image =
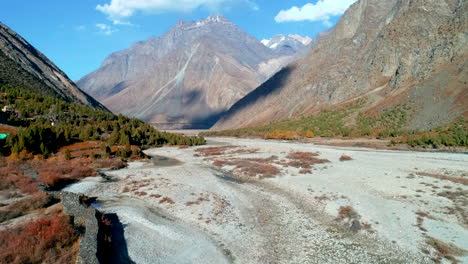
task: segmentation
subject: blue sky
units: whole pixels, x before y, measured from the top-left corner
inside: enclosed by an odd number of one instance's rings
[[[170,28],[180,19],[188,21],[202,19],[211,14],[222,14],[250,34],[259,39],[270,38],[277,34],[297,34],[313,37],[318,33],[329,28],[335,24],[346,8],[357,0],[39,0],[1,0],[0,21],[12,28],[47,56],[74,80],[76,80],[98,68],[101,63],[110,53],[127,48],[134,42],[161,35]]]

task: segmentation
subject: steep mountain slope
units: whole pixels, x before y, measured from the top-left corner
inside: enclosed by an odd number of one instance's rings
[[[235,102],[259,85],[289,61],[276,54],[222,16],[217,15],[195,22],[178,22],[176,26],[160,37],[155,37],[134,44],[128,49],[110,55],[102,64],[98,70],[82,78],[78,83],[81,88],[97,98],[113,111],[140,118],[165,127],[210,127],[216,119],[217,114],[226,110]]]
[[[27,88],[33,91],[55,96],[70,102],[74,102],[101,109],[106,109],[101,104],[82,91],[54,64],[24,39],[8,27],[0,22],[0,85],[9,85],[13,87]]]
[[[308,55],[277,74],[258,88],[232,106],[215,125],[214,129],[225,129],[249,126],[281,119],[292,118],[312,113],[320,109],[333,107],[358,98],[367,98],[366,111],[378,111],[399,104],[407,104],[412,107],[411,119],[408,124],[411,129],[425,130],[448,122],[461,115],[466,115],[468,111],[468,69],[467,65],[468,33],[468,13],[466,0],[429,0],[425,1],[393,0],[386,1],[372,0],[361,0],[351,6],[338,23],[335,28],[318,39]]]
[[[276,54],[281,55],[290,56],[307,51],[307,47],[312,41],[312,39],[308,37],[303,37],[299,35],[277,35],[272,38],[268,40],[262,40],[262,43],[269,48],[273,50]]]

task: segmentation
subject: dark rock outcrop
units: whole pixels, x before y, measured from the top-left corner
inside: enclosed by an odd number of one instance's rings
[[[99,213],[96,209],[87,205],[82,202],[83,195],[67,192],[55,192],[51,194],[62,201],[65,213],[73,218],[74,224],[76,228],[85,230],[80,240],[80,246],[79,255],[77,260],[77,264],[100,264],[97,257],[98,251],[98,239],[99,225],[96,216]]]
[[[135,263],[129,257],[124,234],[124,227],[116,214],[106,214],[98,210],[92,206],[96,199],[85,196],[81,194],[66,192],[51,192],[50,195],[62,202],[65,213],[72,218],[75,228],[81,232],[79,253],[76,264],[88,264],[111,263],[131,264]]]

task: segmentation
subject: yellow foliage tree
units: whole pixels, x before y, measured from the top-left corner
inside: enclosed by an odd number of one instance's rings
[[[306,135],[307,138],[313,138],[314,137],[314,133],[310,130],[307,130]]]

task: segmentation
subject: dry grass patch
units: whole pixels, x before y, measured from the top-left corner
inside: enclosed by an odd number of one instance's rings
[[[193,201],[186,202],[185,205],[188,206],[194,205],[198,205],[203,202],[206,201],[211,201],[208,198],[208,196],[204,196],[200,195],[197,200]]]
[[[414,173],[420,176],[423,176],[435,178],[443,180],[447,180],[455,183],[459,183],[464,185],[468,185],[468,178],[464,177],[456,177],[444,175],[436,173],[424,172],[416,172]]]
[[[199,148],[194,151],[198,153],[194,155],[197,156],[206,156],[204,157],[211,156],[218,156],[223,155],[225,154],[227,150],[232,149],[237,147],[235,146],[219,146],[217,147],[209,147]]]
[[[468,254],[468,251],[465,250],[460,248],[455,245],[454,244],[445,242],[432,237],[427,237],[426,242],[429,246],[433,247],[436,251],[436,261],[439,262],[443,259],[447,259],[453,263],[461,263],[454,257],[456,256],[460,256],[458,257],[464,256]]]
[[[235,165],[237,169],[238,169],[245,175],[251,177],[258,177],[259,179],[272,177],[277,175],[281,172],[278,168],[273,165],[269,164],[255,162],[249,161],[240,161]]]
[[[18,189],[20,192],[32,194],[38,191],[37,184],[28,176],[24,175],[23,171],[19,169],[16,165],[10,162],[6,162],[5,166],[0,167],[0,190],[13,190]]]
[[[29,163],[33,169],[37,172],[39,181],[46,185],[50,190],[58,190],[69,184],[87,177],[97,176],[96,169],[100,168],[117,169],[124,168],[127,164],[118,158],[100,159],[79,158],[75,158],[71,160],[66,160],[59,157],[55,157],[44,160],[34,160]]]
[[[349,156],[344,154],[338,159],[341,161],[349,161],[353,159]]]
[[[86,177],[96,176],[96,173],[94,169],[90,168],[90,161],[85,159],[76,159],[69,161],[62,160],[56,159],[52,159],[39,162],[32,163],[33,167],[38,173],[38,179],[47,186],[50,190],[57,190],[62,188],[68,184],[75,182]]]
[[[221,167],[227,165],[234,166],[234,172],[238,172],[241,176],[245,176],[249,178],[255,177],[259,179],[273,177],[279,174],[280,170],[275,166],[271,164],[261,162],[254,159],[251,160],[247,159],[234,159],[232,160],[215,160],[214,163],[217,166]]]
[[[250,154],[257,153],[259,150],[259,148],[240,148],[233,150],[228,153],[230,154]]]
[[[291,166],[296,168],[309,169],[315,164],[319,164],[331,162],[327,159],[323,159],[317,158],[318,154],[319,153],[313,152],[292,152],[287,155],[287,158],[291,160],[282,165],[284,165]]]
[[[92,167],[95,168],[104,168],[114,170],[121,169],[127,166],[127,163],[123,161],[119,158],[106,158],[102,159],[97,159],[92,161]]]
[[[441,192],[437,193],[438,196],[443,197],[452,201],[452,207],[454,207],[450,210],[452,214],[456,215],[460,222],[461,222],[466,226],[468,226],[468,212],[467,208],[468,202],[468,192],[467,190],[463,190],[449,191],[446,190]]]
[[[250,178],[255,177],[260,179],[277,176],[281,171],[275,166],[271,164],[279,158],[275,156],[272,156],[267,158],[258,158],[228,159],[217,159],[213,160],[213,165],[218,167],[229,166],[234,166],[234,172]]]
[[[172,199],[168,197],[166,197],[162,198],[159,202],[159,204],[166,203],[171,204],[175,204],[175,203]]]
[[[29,213],[34,210],[44,208],[50,205],[55,202],[53,199],[44,192],[38,192],[27,196],[15,202],[0,209],[0,223],[21,216],[25,215]]]

